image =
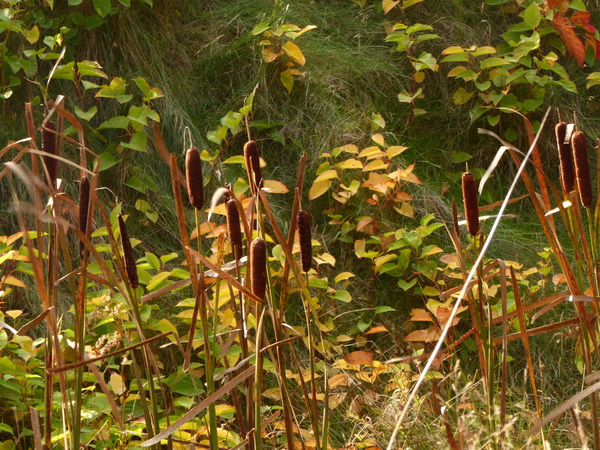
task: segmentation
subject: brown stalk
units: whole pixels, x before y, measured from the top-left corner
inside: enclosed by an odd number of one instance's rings
[[[293,245],[296,229],[296,221],[292,219],[297,215],[300,208],[307,157],[307,153],[303,153],[299,163],[296,186],[294,197],[290,226],[287,243],[290,249]],[[287,258],[286,257],[283,269],[279,310],[279,322],[282,323],[284,314],[287,296],[287,288],[290,270],[290,266]]]
[[[458,239],[460,238],[460,231],[458,221],[458,214],[457,205],[455,201],[452,201],[452,211],[453,227],[453,231],[455,235],[455,238]]]
[[[500,403],[500,425],[499,444],[501,447],[504,437],[504,430],[506,423],[506,395],[508,384],[508,330],[507,297],[507,281],[506,266],[503,260],[499,260],[501,293],[502,309],[502,314],[501,318],[502,322],[502,371],[501,380]]]
[[[543,166],[540,151],[536,142],[531,155],[532,163],[536,170],[536,174],[542,198],[543,204],[546,210],[550,210],[551,206],[547,184],[544,175]],[[525,129],[528,140],[528,144],[531,146],[535,140],[535,134],[531,122],[526,116],[522,116],[524,120]]]
[[[171,160],[171,154],[167,148],[161,133],[159,124],[153,121],[150,126],[152,133],[154,143],[155,147],[158,151],[160,156],[163,160],[170,168],[172,167]],[[174,175],[174,179],[179,183],[181,187],[185,188],[186,186],[185,178],[183,174],[179,168],[175,166]]]
[[[518,318],[520,327],[521,337],[526,356],[527,363],[530,379],[538,416],[541,420],[542,415],[535,378],[529,342],[529,338],[527,334],[527,327],[517,280],[513,267],[509,267],[512,284],[516,309],[518,313]],[[505,336],[503,336],[503,341],[506,342],[507,340]]]
[[[476,182],[473,174],[466,172],[462,175],[462,188],[464,208],[468,232],[473,236],[476,236],[479,229],[478,199]]]

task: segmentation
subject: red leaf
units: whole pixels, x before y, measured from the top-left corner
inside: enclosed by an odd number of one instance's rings
[[[559,11],[565,13],[568,8],[569,2],[566,0],[548,0],[548,5],[549,9],[553,9],[557,8]]]
[[[595,27],[590,24],[589,21],[592,14],[588,11],[578,11],[569,18],[571,23],[575,25],[579,25],[591,33],[595,33],[596,31]]]
[[[572,26],[566,17],[562,16],[555,16],[552,21],[552,26],[558,31],[570,54],[577,59],[579,67],[583,66],[585,58],[585,47],[583,43],[576,34]]]

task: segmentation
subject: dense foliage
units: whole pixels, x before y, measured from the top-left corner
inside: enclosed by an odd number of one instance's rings
[[[598,324],[600,279],[598,268],[600,214],[592,140],[600,137],[597,123],[600,44],[595,3],[578,0],[339,0],[327,1],[240,0],[224,2],[164,0],[7,0],[0,9],[0,99],[4,124],[0,192],[3,216],[0,220],[0,448],[109,448],[173,446],[179,448],[443,448],[600,445]]]

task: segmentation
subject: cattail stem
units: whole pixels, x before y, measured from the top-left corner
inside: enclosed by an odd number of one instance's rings
[[[196,305],[200,305],[200,315],[204,345],[205,360],[206,382],[208,394],[214,393],[214,381],[213,377],[214,371],[211,346],[212,342],[209,335],[208,322],[208,310],[207,299],[204,291],[205,287],[204,272],[203,262],[199,262],[199,269],[200,281],[198,287],[198,291],[196,294]],[[209,439],[211,444],[211,448],[218,448],[218,435],[216,419],[216,408],[214,403],[211,403],[208,408],[209,432]],[[198,247],[198,253],[202,255],[202,245],[200,229],[200,220],[199,209],[195,208],[195,220],[197,233]],[[195,333],[195,322],[193,329]]]

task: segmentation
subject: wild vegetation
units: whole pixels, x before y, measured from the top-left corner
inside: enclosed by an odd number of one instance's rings
[[[336,0],[328,1],[239,0],[223,2],[163,0],[7,0],[0,7],[2,135],[0,247],[0,445],[2,449],[53,448],[386,448],[600,448],[599,252],[600,198],[597,191],[598,87],[600,83],[597,2],[577,0]]]

